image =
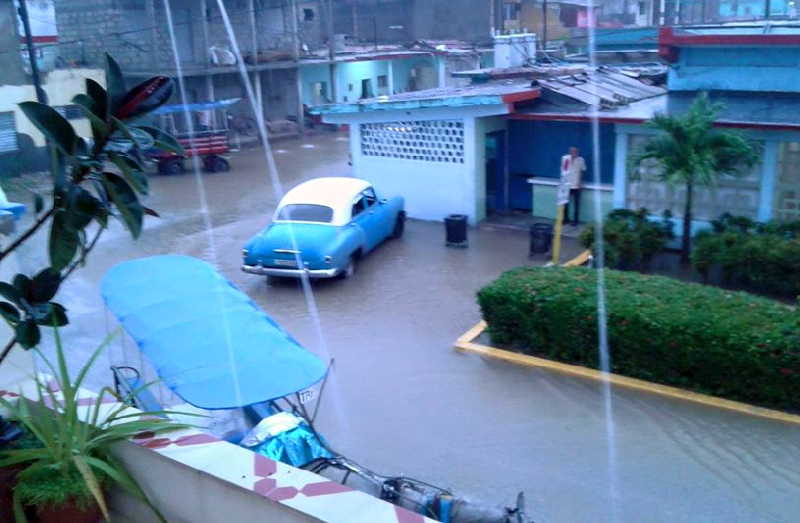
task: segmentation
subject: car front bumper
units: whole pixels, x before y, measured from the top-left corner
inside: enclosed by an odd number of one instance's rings
[[[267,276],[301,278],[304,274],[313,279],[332,278],[337,276],[340,272],[338,268],[324,269],[297,269],[270,267],[266,267],[258,265],[245,265],[242,266],[242,271],[251,274]]]

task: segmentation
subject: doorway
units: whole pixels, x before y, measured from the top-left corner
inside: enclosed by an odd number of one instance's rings
[[[506,147],[507,149],[507,135],[505,130],[487,133],[485,139],[485,165],[486,187],[486,200],[487,214],[507,211],[509,207],[508,202],[509,191],[508,180]]]

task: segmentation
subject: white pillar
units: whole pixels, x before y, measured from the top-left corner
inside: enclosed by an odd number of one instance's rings
[[[615,128],[615,159],[613,179],[613,208],[626,208],[627,185],[628,181],[627,176],[628,136],[627,132]]]
[[[773,204],[776,185],[778,164],[779,142],[770,140],[765,142],[760,184],[759,203],[757,217],[759,221],[766,221],[772,218],[773,214]]]
[[[435,56],[435,60],[437,69],[437,87],[441,88],[446,86],[446,60],[443,55]]]
[[[394,73],[393,60],[387,60],[387,81],[388,93],[390,96],[395,93],[394,88]]]

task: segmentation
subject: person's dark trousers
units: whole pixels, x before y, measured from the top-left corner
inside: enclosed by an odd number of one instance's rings
[[[564,215],[565,221],[569,221],[569,214],[570,206],[573,205],[574,207],[574,218],[572,222],[572,226],[577,226],[579,222],[581,189],[570,189],[570,193],[569,200],[565,208]]]

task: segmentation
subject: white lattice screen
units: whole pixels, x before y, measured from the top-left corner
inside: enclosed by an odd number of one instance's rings
[[[403,121],[361,124],[360,128],[362,155],[372,156],[433,162],[454,163],[464,163],[464,125],[462,120],[436,120],[432,121]]]

